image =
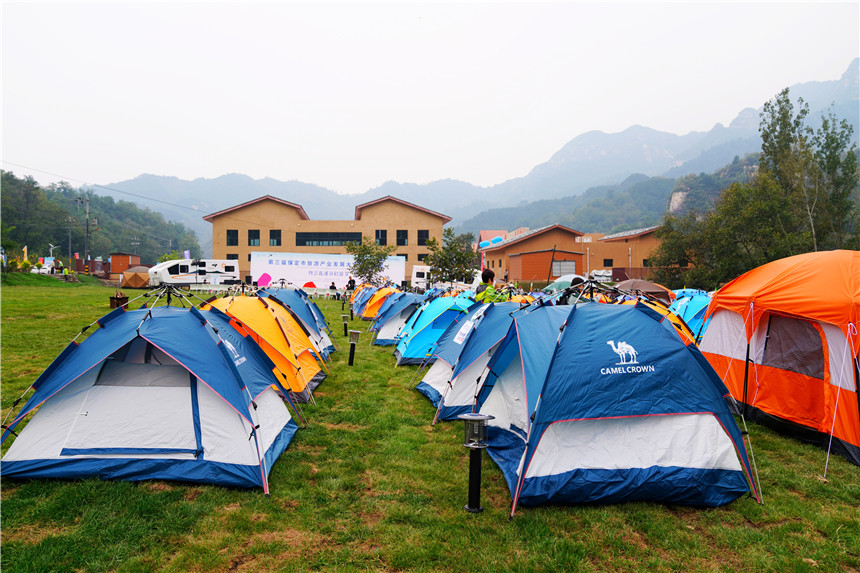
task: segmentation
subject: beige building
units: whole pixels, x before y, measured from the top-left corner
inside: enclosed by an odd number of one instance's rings
[[[585,252],[585,273],[596,270],[603,270],[614,271],[619,276],[619,280],[626,280],[621,277],[622,272],[628,278],[647,278],[650,273],[649,258],[661,241],[654,234],[661,226],[647,227],[608,235],[589,233],[576,238],[576,250]]]
[[[237,259],[242,279],[250,283],[251,252],[281,252],[335,254],[346,254],[344,243],[351,241],[359,241],[368,236],[379,244],[398,246],[394,254],[406,257],[406,277],[411,277],[413,264],[421,264],[429,252],[425,245],[429,238],[435,238],[441,245],[443,225],[450,221],[450,217],[402,200],[392,196],[388,196],[356,206],[354,220],[311,220],[300,205],[268,195],[202,217],[213,225],[213,259]]]
[[[581,273],[583,262],[583,253],[579,248],[577,239],[582,236],[581,232],[556,224],[525,232],[507,234],[508,238],[502,241],[481,249],[483,268],[488,268],[494,271],[497,282],[547,282],[564,274]]]

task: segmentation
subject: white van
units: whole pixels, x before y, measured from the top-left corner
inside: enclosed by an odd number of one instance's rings
[[[414,265],[412,270],[411,283],[411,287],[414,289],[419,289],[426,290],[430,288],[430,272],[431,268],[430,266]]]
[[[150,286],[158,286],[162,284],[187,285],[200,284],[227,285],[240,283],[238,261],[231,260],[183,259],[166,261],[158,264],[148,270]]]

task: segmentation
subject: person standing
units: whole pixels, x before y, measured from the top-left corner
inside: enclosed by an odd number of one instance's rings
[[[476,289],[475,301],[482,303],[501,302],[509,300],[509,295],[503,292],[497,291],[494,287],[494,282],[495,274],[493,270],[489,269],[484,269],[481,276],[481,282]]]

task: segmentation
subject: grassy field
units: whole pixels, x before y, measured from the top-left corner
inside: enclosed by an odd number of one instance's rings
[[[320,301],[339,347],[330,364],[332,373],[316,391],[316,404],[302,407],[309,421],[271,471],[271,493],[167,482],[39,481],[2,480],[2,568],[4,572],[37,571],[742,571],[860,571],[860,469],[839,458],[831,458],[827,479],[822,479],[825,452],[750,425],[764,497],[763,506],[746,496],[723,508],[705,509],[643,503],[603,506],[551,506],[522,509],[509,521],[510,496],[501,473],[485,454],[481,514],[466,513],[468,452],[462,445],[461,423],[429,424],[435,410],[425,398],[407,387],[416,367],[395,367],[391,349],[370,346],[365,335],[359,343],[354,367],[347,366],[348,345],[343,338],[340,302]],[[0,288],[2,319],[2,405],[4,417],[14,401],[82,328],[107,312],[112,289],[91,284],[69,286],[46,277],[33,277],[21,284],[10,281]],[[357,320],[349,326],[363,330],[368,325]]]

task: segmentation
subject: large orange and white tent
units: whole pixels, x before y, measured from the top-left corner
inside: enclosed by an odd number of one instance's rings
[[[700,349],[751,418],[846,457],[860,466],[860,423],[858,395],[860,340],[857,327],[860,322],[860,251],[837,250],[802,254],[771,262],[746,273],[726,285],[714,295],[707,312],[712,321],[700,345]]]

